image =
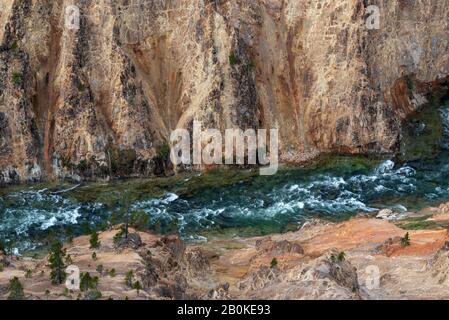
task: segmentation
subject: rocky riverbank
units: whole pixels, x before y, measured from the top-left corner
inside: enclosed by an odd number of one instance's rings
[[[119,229],[115,228],[99,234],[100,248],[90,249],[89,236],[83,236],[75,239],[65,247],[72,263],[83,273],[88,272],[92,278],[98,277],[94,291],[69,290],[63,285],[56,286],[51,284],[47,257],[41,258],[15,257],[0,255],[0,297],[7,299],[10,293],[8,288],[10,279],[17,277],[23,286],[26,299],[254,299],[448,299],[449,234],[446,227],[449,223],[449,205],[443,205],[438,208],[429,208],[394,219],[384,214],[377,217],[360,216],[341,223],[333,223],[316,220],[311,220],[296,231],[267,237],[249,238],[231,237],[210,239],[207,243],[187,244],[175,236],[163,237],[144,232],[132,232],[132,241],[120,244],[113,241]]]

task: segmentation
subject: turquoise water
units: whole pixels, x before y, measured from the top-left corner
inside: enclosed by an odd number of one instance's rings
[[[184,239],[204,241],[213,234],[224,234],[248,236],[287,231],[296,228],[307,219],[314,217],[333,219],[344,219],[360,212],[372,212],[384,208],[392,208],[398,211],[414,210],[449,200],[449,111],[449,107],[440,109],[446,133],[442,140],[441,152],[434,158],[405,164],[397,164],[391,160],[378,161],[345,157],[333,157],[312,168],[306,169],[283,168],[277,175],[270,177],[257,176],[257,171],[218,171],[201,175],[184,176],[157,181],[141,180],[103,184],[86,184],[70,190],[75,185],[47,186],[33,186],[18,188],[4,189],[0,194],[0,241],[12,241],[19,252],[39,248],[48,244],[52,237],[66,238],[84,233],[90,228],[106,228],[110,223],[111,214],[124,204],[119,199],[125,189],[131,189],[135,197],[131,204],[132,209],[148,215],[148,223],[143,227],[163,233],[179,233]]]

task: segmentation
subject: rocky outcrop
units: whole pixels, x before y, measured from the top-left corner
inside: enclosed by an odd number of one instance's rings
[[[433,90],[447,85],[449,70],[448,29],[449,1],[370,1],[380,9],[380,29],[373,30],[366,28],[366,1],[240,0],[75,1],[71,0],[2,0],[0,7],[0,181],[7,183],[68,176],[78,179],[93,177],[144,175],[163,172],[167,165],[165,148],[172,129],[191,128],[194,118],[210,128],[279,128],[281,161],[297,163],[323,152],[366,153],[391,153],[397,151],[403,118],[426,103]],[[69,28],[66,23],[66,7],[76,4],[80,10],[80,29]]]
[[[309,262],[292,268],[283,269],[283,268],[263,266],[247,275],[239,284],[239,289],[242,295],[248,297],[256,299],[263,297],[270,297],[270,299],[289,299],[293,300],[304,299],[350,300],[356,299],[360,299],[357,271],[353,266],[342,257],[338,258],[339,253],[336,251],[331,251],[318,259]]]

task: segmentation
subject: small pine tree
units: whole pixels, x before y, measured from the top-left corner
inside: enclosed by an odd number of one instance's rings
[[[32,270],[30,269],[29,268],[26,272],[25,277],[29,279],[30,278],[32,278]]]
[[[98,265],[96,269],[97,272],[101,275],[102,275],[104,270],[104,266],[102,265]]]
[[[339,253],[337,258],[339,262],[343,262],[344,261],[346,257],[346,253],[345,252],[341,252]]]
[[[108,269],[108,273],[110,277],[115,277],[116,275],[116,270],[117,269],[113,268],[109,270]]]
[[[66,259],[65,260],[67,266],[71,265],[73,262],[71,256],[72,255],[67,255]]]
[[[409,233],[407,232],[405,236],[402,238],[401,239],[401,245],[404,247],[410,246],[411,245]]]
[[[49,266],[51,269],[50,277],[54,285],[59,285],[63,283],[66,279],[67,275],[65,271],[66,267],[65,261],[66,257],[66,251],[60,242],[55,242],[51,248],[49,260]]]
[[[277,267],[278,263],[277,259],[275,258],[273,258],[270,264],[270,268],[274,268]]]
[[[141,290],[143,289],[141,284],[140,281],[135,281],[132,287],[133,289],[137,290],[138,295],[140,291]]]
[[[101,243],[99,240],[99,236],[98,232],[94,230],[91,234],[90,241],[90,248],[92,249],[96,249],[100,247]]]
[[[89,273],[87,271],[86,273],[82,273],[80,277],[80,290],[84,292],[86,292],[90,290],[90,289],[95,290],[97,289],[99,278],[95,276],[96,277],[91,277]]]
[[[23,286],[17,277],[12,278],[9,283],[9,289],[8,287],[9,293],[8,300],[24,300],[25,298],[24,292],[23,290]]]

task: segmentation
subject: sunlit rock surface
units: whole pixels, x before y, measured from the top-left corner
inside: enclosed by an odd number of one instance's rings
[[[0,180],[5,183],[69,176],[76,179],[113,175],[152,175],[165,165],[158,158],[158,151],[167,143],[171,130],[178,128],[191,129],[193,119],[200,120],[208,128],[279,128],[281,161],[299,163],[324,152],[365,153],[391,153],[397,151],[402,119],[427,102],[429,94],[438,86],[447,84],[449,69],[449,1],[370,1],[380,7],[380,30],[371,30],[366,27],[367,16],[364,0],[335,1],[277,0],[243,1],[170,0],[134,1],[2,0],[0,14]],[[65,8],[74,4],[79,5],[81,17],[79,30],[66,27]]]

